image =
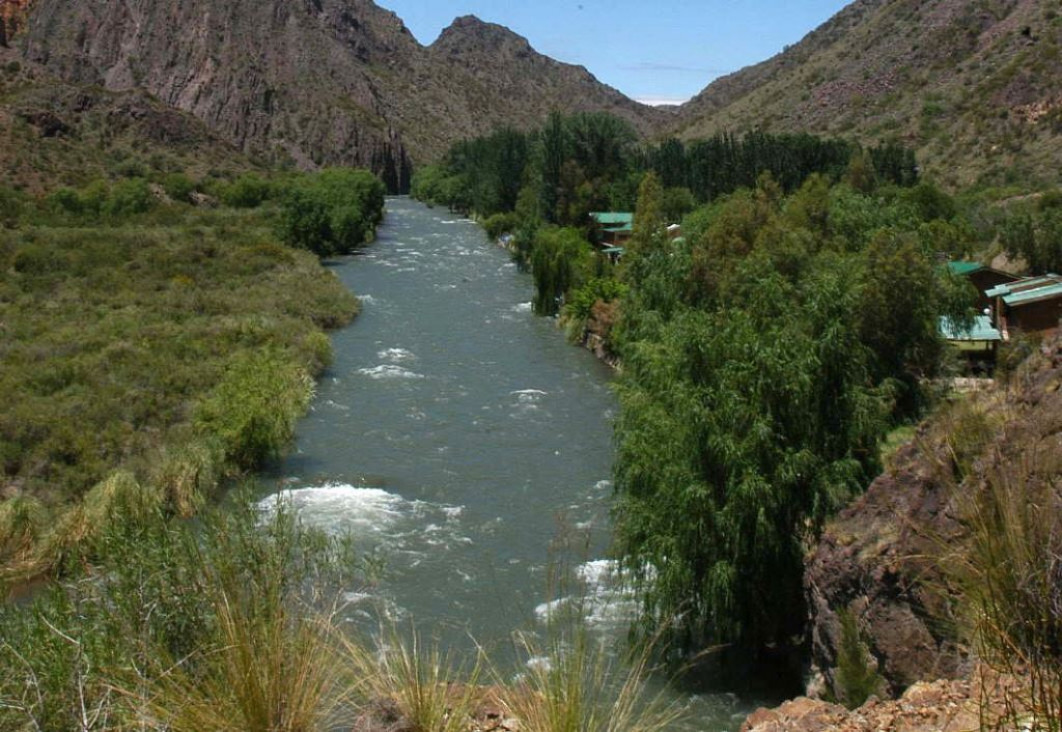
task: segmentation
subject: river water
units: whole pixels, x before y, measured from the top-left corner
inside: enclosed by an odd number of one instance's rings
[[[609,387],[610,371],[587,351],[569,345],[552,320],[531,315],[531,280],[474,224],[404,198],[391,198],[376,242],[359,255],[340,260],[333,271],[363,300],[363,311],[352,326],[334,334],[335,363],[321,379],[311,413],[298,425],[295,449],[270,477],[273,490],[292,502],[308,521],[331,530],[352,532],[363,552],[376,558],[382,570],[373,584],[349,588],[349,612],[376,622],[381,616],[416,627],[448,648],[469,650],[480,645],[497,663],[522,663],[514,632],[544,632],[545,617],[575,596],[585,597],[586,623],[610,642],[622,635],[633,604],[611,588],[607,551],[612,449],[611,421],[618,405]],[[693,729],[734,730],[751,705],[728,694],[682,697],[694,715]]]

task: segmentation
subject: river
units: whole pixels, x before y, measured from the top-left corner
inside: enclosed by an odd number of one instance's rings
[[[621,636],[633,603],[612,590],[607,552],[612,446],[611,421],[618,405],[609,387],[610,371],[587,351],[569,345],[552,320],[531,315],[531,279],[473,223],[403,198],[391,198],[377,241],[362,253],[336,262],[333,270],[363,301],[363,311],[352,326],[334,334],[335,363],[320,381],[311,413],[298,425],[295,448],[268,479],[311,522],[334,531],[352,531],[363,551],[377,558],[382,569],[378,583],[349,589],[350,612],[375,620],[381,613],[403,624],[411,623],[449,649],[481,646],[499,663],[521,662],[514,632],[542,632],[546,615],[576,595],[586,597],[587,622],[607,639]],[[683,698],[695,716],[692,729],[735,730],[751,704],[731,695],[709,694]]]

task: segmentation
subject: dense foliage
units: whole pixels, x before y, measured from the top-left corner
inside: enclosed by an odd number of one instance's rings
[[[322,257],[349,253],[362,244],[372,240],[376,228],[382,220],[386,190],[382,182],[368,171],[347,169],[328,169],[316,175],[298,178],[286,188],[281,197],[281,210],[278,226],[282,240],[290,246],[305,248]]]
[[[280,244],[275,233],[292,214],[287,204],[292,196],[326,209],[330,230],[358,242],[369,239],[381,215],[382,191],[374,177],[362,171],[333,171],[312,175],[245,176],[196,182],[175,174],[166,179],[167,190],[138,177],[61,189],[39,199],[25,199],[9,230],[0,229],[0,326],[3,336],[0,383],[6,404],[0,415],[0,482],[20,505],[17,522],[0,526],[0,560],[12,574],[34,573],[55,565],[69,540],[76,543],[83,524],[76,505],[90,500],[118,470],[161,490],[169,511],[187,515],[225,476],[251,468],[278,454],[287,444],[312,392],[312,377],[330,361],[331,346],[323,330],[348,322],[358,310],[355,298],[309,254]],[[194,193],[202,205],[189,205]]]
[[[643,628],[649,636],[664,628],[679,650],[731,643],[746,652],[789,643],[803,628],[802,560],[805,546],[832,512],[863,488],[878,470],[877,444],[893,420],[913,414],[921,400],[921,379],[939,371],[941,350],[936,318],[944,312],[963,318],[970,293],[932,263],[937,251],[926,235],[915,192],[888,188],[866,196],[843,184],[832,188],[815,176],[790,197],[766,176],[755,190],[741,190],[688,218],[685,239],[674,241],[648,231],[636,236],[622,267],[629,289],[615,341],[625,365],[618,385],[622,409],[617,425],[617,546],[643,598]]]
[[[1034,273],[1041,274],[1062,272],[1062,194],[1054,193],[1045,195],[1032,202],[1026,202],[1012,207],[1005,219],[1002,232],[1003,245],[1008,256],[1025,261]]]
[[[837,180],[854,164],[864,166],[868,185],[886,182],[907,187],[917,181],[917,170],[912,151],[893,145],[863,150],[846,141],[821,139],[810,135],[773,135],[755,131],[742,136],[724,134],[687,144],[671,138],[656,145],[640,145],[633,129],[625,121],[605,113],[581,113],[567,117],[555,112],[540,129],[524,134],[509,128],[454,145],[440,164],[420,169],[414,177],[412,195],[420,200],[483,217],[514,211],[522,188],[530,188],[537,198],[540,217],[552,225],[586,227],[589,211],[633,210],[638,185],[646,172],[655,172],[666,190],[663,206],[674,221],[695,206],[744,187],[752,187],[761,174],[768,171],[787,193],[793,191],[813,172]]]

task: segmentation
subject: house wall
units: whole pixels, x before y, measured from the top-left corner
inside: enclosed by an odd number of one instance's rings
[[[1059,321],[1062,316],[1062,298],[1055,298],[1010,308],[1008,314],[1008,323],[1011,329],[1016,329],[1026,332],[1041,332],[1055,329],[1059,327]]]

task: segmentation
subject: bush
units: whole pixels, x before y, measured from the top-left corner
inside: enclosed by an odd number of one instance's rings
[[[534,242],[530,260],[536,290],[533,300],[533,309],[539,315],[554,315],[558,313],[563,298],[572,289],[581,286],[593,257],[590,246],[577,229],[552,227],[539,231]]]
[[[500,213],[487,218],[483,223],[483,227],[487,235],[492,241],[496,241],[504,234],[510,234],[516,231],[521,222],[519,216],[514,213]]]
[[[218,442],[227,462],[240,469],[252,469],[268,459],[277,457],[293,436],[295,423],[307,407],[312,396],[313,384],[308,374],[274,351],[241,353],[233,360],[221,382],[197,408],[194,420],[198,433]]]
[[[167,195],[174,201],[188,204],[191,200],[191,196],[196,187],[189,177],[181,173],[171,173],[166,176],[163,181],[163,187]]]
[[[622,298],[630,288],[614,278],[599,277],[591,280],[571,294],[566,305],[566,311],[570,316],[581,320],[585,320],[590,317],[593,306],[597,301],[610,302]]]
[[[282,208],[278,223],[279,235],[290,246],[307,249],[322,257],[348,253],[374,237],[376,227],[382,220],[385,195],[386,191],[382,183],[368,171],[348,169],[329,169],[318,174],[301,177],[292,182],[282,198]]]
[[[871,695],[878,692],[882,685],[882,679],[873,666],[867,650],[861,638],[857,617],[851,610],[843,609],[837,613],[841,630],[836,673],[836,693],[839,700],[849,709],[855,709],[863,705]]]
[[[111,217],[118,218],[147,212],[154,206],[155,199],[147,182],[141,178],[132,178],[116,183],[111,190],[106,202],[103,207],[103,213]]]
[[[256,208],[273,196],[273,184],[258,175],[249,173],[240,176],[232,183],[221,187],[218,193],[219,197],[224,204],[236,208]]]
[[[82,213],[83,209],[82,198],[76,190],[64,187],[57,190],[48,196],[46,200],[47,207],[55,212],[76,215]]]
[[[0,185],[0,227],[12,228],[16,226],[20,218],[25,206],[25,200],[23,195],[19,192],[7,186]]]

